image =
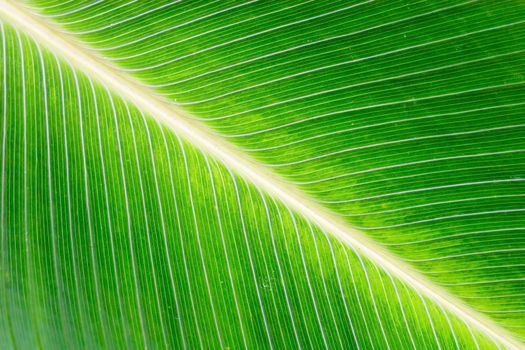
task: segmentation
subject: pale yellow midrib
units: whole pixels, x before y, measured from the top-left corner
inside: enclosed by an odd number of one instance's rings
[[[125,76],[102,59],[53,28],[53,25],[31,14],[25,9],[7,0],[0,0],[0,14],[18,28],[25,31],[41,44],[54,52],[91,77],[97,80],[153,117],[204,151],[222,162],[233,171],[251,181],[254,185],[270,194],[342,241],[354,247],[362,254],[396,277],[413,287],[423,295],[431,299],[493,339],[511,349],[525,349],[523,345],[514,336],[485,316],[473,310],[447,291],[432,282],[361,232],[350,227],[338,217],[330,212],[265,168],[259,165],[232,145],[211,132],[207,126],[192,119],[188,113],[173,106],[161,98],[152,90],[143,87],[131,77]]]

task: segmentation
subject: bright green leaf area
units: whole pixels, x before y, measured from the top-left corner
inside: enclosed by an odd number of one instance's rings
[[[376,242],[455,297],[476,315],[489,319],[517,339],[525,338],[525,5],[519,1],[153,1],[34,1],[16,5],[58,32],[84,54],[95,55],[126,77],[136,78],[147,88],[208,126],[214,135],[232,144]],[[350,245],[342,242],[279,198],[268,194],[190,142],[108,88],[67,61],[4,19],[0,0],[0,225],[0,349],[106,348],[443,349],[497,349],[500,345],[474,326]]]

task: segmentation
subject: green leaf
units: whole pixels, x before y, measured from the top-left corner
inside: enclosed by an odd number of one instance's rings
[[[525,166],[525,6],[519,1],[231,1],[0,1],[1,60],[0,71],[0,348],[231,348],[474,349],[523,348],[525,321]]]

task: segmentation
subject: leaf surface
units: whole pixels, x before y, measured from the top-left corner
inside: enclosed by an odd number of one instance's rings
[[[2,96],[1,157],[2,347],[172,348],[465,348],[520,347],[524,324],[523,262],[524,192],[524,6],[518,2],[449,1],[277,2],[133,2],[33,1],[26,5],[2,1]],[[13,14],[28,17],[26,28]]]

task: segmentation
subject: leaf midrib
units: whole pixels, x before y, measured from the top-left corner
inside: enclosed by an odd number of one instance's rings
[[[153,90],[144,87],[134,78],[123,74],[100,57],[87,49],[73,39],[64,35],[54,28],[52,24],[29,13],[26,9],[7,0],[0,0],[0,15],[13,25],[28,34],[45,47],[67,61],[75,68],[88,75],[125,99],[133,102],[136,106],[209,155],[219,160],[227,167],[248,180],[255,186],[271,195],[301,215],[338,239],[350,245],[385,270],[411,286],[423,295],[431,299],[498,342],[512,349],[525,349],[523,345],[509,332],[484,315],[469,307],[456,297],[429,279],[363,233],[351,227],[332,212],[321,206],[297,188],[284,181],[281,177],[262,166],[235,146],[213,133],[209,127],[191,117],[189,113],[172,105],[162,98]]]

